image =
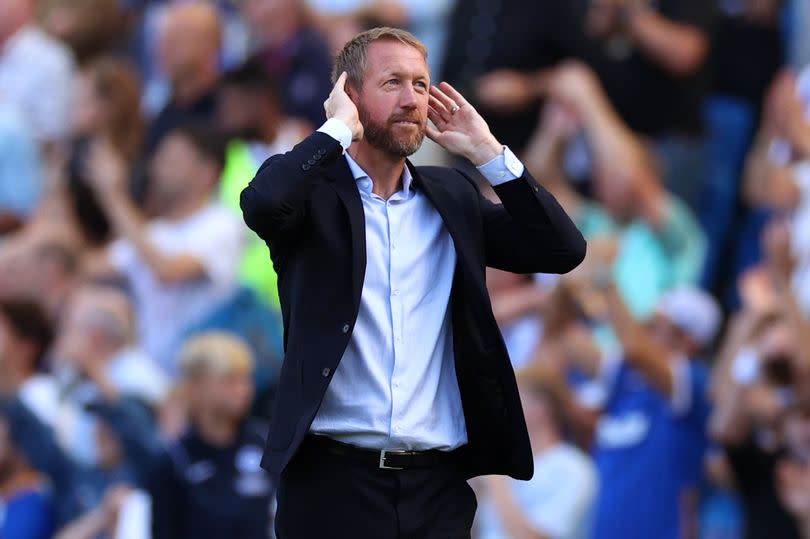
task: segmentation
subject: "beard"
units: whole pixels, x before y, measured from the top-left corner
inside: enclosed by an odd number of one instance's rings
[[[395,114],[389,117],[385,123],[381,123],[372,119],[365,109],[359,111],[359,118],[364,130],[364,137],[372,147],[398,158],[410,156],[420,148],[426,132],[426,123],[422,121],[417,112]],[[414,122],[417,128],[413,134],[407,135],[398,135],[395,130],[396,122],[407,121]]]

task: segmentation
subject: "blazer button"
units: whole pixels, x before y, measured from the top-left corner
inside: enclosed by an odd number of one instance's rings
[[[321,155],[316,153],[317,154],[313,154],[312,159],[316,161],[321,159],[322,156]]]
[[[301,166],[302,170],[306,171],[310,170],[311,166],[307,163],[305,163]]]
[[[347,334],[349,332],[350,328],[349,324],[345,324],[342,328],[342,332],[343,334]]]
[[[322,156],[326,155],[328,151],[322,148],[318,150],[318,154]]]
[[[331,372],[331,369],[327,367],[324,367],[322,371],[322,375],[324,378],[328,378]]]
[[[314,159],[310,159],[306,162],[310,165],[314,165],[316,162],[316,160]]]

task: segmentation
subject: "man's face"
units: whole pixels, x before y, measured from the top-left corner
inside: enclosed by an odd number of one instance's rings
[[[247,91],[235,86],[223,86],[220,90],[217,103],[217,120],[224,130],[230,135],[252,141],[261,140],[261,134],[260,123],[263,115],[259,112],[264,110],[265,106],[260,97],[256,96],[253,92]]]
[[[684,354],[691,355],[694,351],[694,345],[688,335],[681,329],[665,316],[659,313],[655,313],[647,322],[647,327],[654,339],[664,346],[673,351]]]
[[[183,135],[175,132],[168,135],[162,140],[152,160],[150,171],[150,197],[157,202],[163,208],[175,204],[190,189],[192,182],[204,181],[202,176],[206,174],[202,165],[203,160],[191,142]]]
[[[239,369],[228,373],[203,375],[192,386],[193,396],[190,400],[218,417],[234,421],[243,419],[249,412],[254,394],[250,370]]]
[[[425,136],[429,96],[430,78],[427,64],[423,56],[417,49],[395,40],[372,42],[367,52],[367,68],[363,85],[359,92],[352,96],[358,108],[360,120],[364,128],[364,138],[373,147],[393,157],[405,157],[414,153],[420,146]]]

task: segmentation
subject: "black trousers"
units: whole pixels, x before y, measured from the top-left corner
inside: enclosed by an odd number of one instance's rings
[[[335,455],[306,442],[282,474],[278,485],[275,530],[279,539],[469,539],[477,505],[475,495],[462,474],[459,463],[448,462],[428,468],[397,470],[380,469],[365,461],[360,461],[350,456]]]

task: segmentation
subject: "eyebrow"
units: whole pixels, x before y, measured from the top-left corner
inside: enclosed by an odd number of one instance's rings
[[[399,70],[395,70],[393,71],[383,71],[383,78],[393,77],[391,76],[402,78],[402,77],[411,76]],[[430,75],[418,75],[413,77],[415,81],[416,80],[428,80]]]

